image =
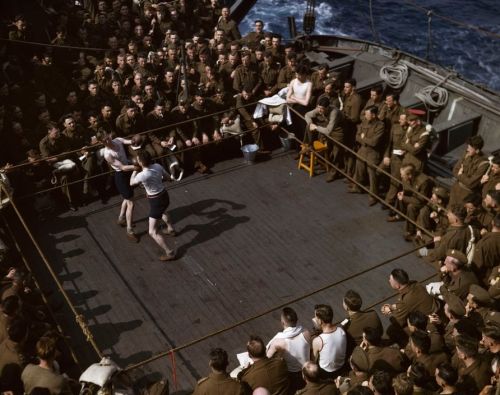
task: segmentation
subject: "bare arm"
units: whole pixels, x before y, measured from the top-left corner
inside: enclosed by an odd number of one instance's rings
[[[134,170],[130,178],[130,186],[134,186],[139,184],[140,182],[136,177],[138,173],[136,170]]]
[[[285,344],[283,339],[275,339],[270,345],[266,353],[267,357],[269,358],[273,357],[276,353],[278,353],[284,349]]]
[[[321,338],[318,336],[313,339],[312,344],[311,353],[312,351],[312,360],[317,362],[319,359],[319,354],[323,346],[323,342]]]

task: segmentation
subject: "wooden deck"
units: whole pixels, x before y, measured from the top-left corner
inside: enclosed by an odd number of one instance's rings
[[[298,171],[290,155],[276,152],[271,160],[246,166],[240,158],[217,164],[210,176],[192,176],[176,184],[170,184],[171,212],[179,236],[167,240],[178,248],[180,259],[170,264],[158,261],[159,250],[147,234],[147,202],[144,197],[137,200],[135,215],[136,231],[142,234],[139,245],[128,242],[123,229],[116,226],[119,198],[115,196],[106,206],[98,202],[37,225],[33,231],[77,307],[85,316],[100,348],[122,366],[138,362],[159,352],[178,346],[323,286],[354,274],[413,248],[402,237],[402,223],[388,224],[379,205],[369,209],[367,196],[347,194],[343,181],[326,184],[322,175],[309,179],[305,171]],[[175,354],[178,390],[190,390],[199,378],[208,373],[207,354],[210,348],[217,346],[225,348],[231,356],[232,367],[236,365],[235,354],[244,350],[247,337],[250,333],[260,334],[266,342],[279,328],[279,312],[275,312]],[[386,280],[391,269],[402,266],[417,281],[433,274],[433,270],[412,254],[404,258],[339,285],[293,305],[305,326],[310,326],[314,303],[332,304],[337,318],[343,318],[341,296],[351,287],[361,293],[367,306],[393,293]],[[76,329],[73,317],[62,309],[60,316],[84,365],[97,360]],[[148,378],[171,377],[171,361],[166,357],[135,372]],[[26,251],[35,260],[31,246]],[[144,191],[136,189],[136,197]]]

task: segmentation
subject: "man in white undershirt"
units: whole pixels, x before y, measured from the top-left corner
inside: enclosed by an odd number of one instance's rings
[[[161,165],[156,163],[152,163],[152,158],[148,151],[140,151],[137,156],[137,161],[142,171],[133,170],[130,180],[130,185],[134,186],[142,183],[146,191],[150,207],[149,218],[149,234],[164,252],[159,258],[162,261],[170,261],[175,259],[176,255],[174,249],[169,247],[158,230],[160,220],[164,221],[166,225],[165,233],[175,237],[175,231],[166,212],[169,202],[169,195],[163,183],[163,179],[170,179],[169,175]]]
[[[290,393],[294,393],[298,390],[303,388],[306,384],[302,377],[302,367],[306,362],[310,360],[310,347],[311,337],[309,332],[298,325],[298,318],[295,310],[289,307],[284,307],[281,313],[281,324],[283,328],[283,332],[278,332],[268,344],[266,353],[269,358],[277,355],[283,358],[287,364],[287,368],[289,373],[290,385]]]
[[[138,243],[139,239],[132,229],[132,223],[134,204],[133,199],[133,190],[129,181],[131,173],[135,167],[130,163],[125,150],[124,145],[131,145],[131,140],[124,139],[119,137],[112,139],[111,135],[108,135],[103,138],[104,150],[103,157],[115,172],[114,177],[116,188],[123,198],[117,223],[121,226],[126,226],[127,230],[127,237],[132,241]]]
[[[320,377],[324,379],[333,379],[337,377],[340,369],[342,368],[345,362],[347,342],[347,338],[344,330],[339,326],[333,324],[333,311],[330,305],[321,304],[315,306],[313,321],[315,328],[321,330],[320,335],[312,339],[312,348],[313,360],[317,361],[320,368]]]

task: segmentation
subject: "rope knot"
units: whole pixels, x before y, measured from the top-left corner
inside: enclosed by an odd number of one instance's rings
[[[93,336],[91,332],[86,323],[85,318],[82,314],[79,314],[75,316],[76,321],[80,327],[83,333],[86,338],[86,340],[90,342],[92,339],[93,341]]]

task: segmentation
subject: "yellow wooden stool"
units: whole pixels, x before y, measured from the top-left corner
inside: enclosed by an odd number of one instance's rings
[[[304,169],[309,172],[309,177],[313,177],[317,159],[315,154],[322,154],[320,153],[326,154],[327,149],[327,145],[323,143],[316,139],[313,143],[312,151],[308,151],[300,154],[299,162],[298,165],[298,169]],[[328,166],[323,160],[318,160],[318,164],[324,167],[326,172],[328,170]],[[309,156],[309,162],[307,165],[306,160]],[[305,145],[301,145],[302,149],[306,147]]]

